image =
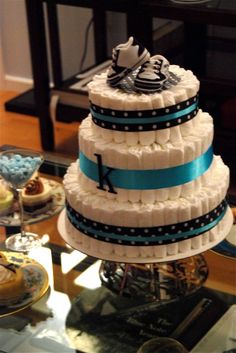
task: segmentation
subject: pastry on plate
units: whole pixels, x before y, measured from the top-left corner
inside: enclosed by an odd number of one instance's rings
[[[41,211],[47,207],[52,199],[52,189],[47,179],[41,178],[38,175],[28,181],[23,190],[22,194],[23,206],[25,211],[31,213],[33,213],[37,211]]]
[[[7,306],[15,304],[24,296],[25,290],[25,284],[23,272],[21,268],[13,264],[8,262],[4,259],[0,259],[0,306]]]

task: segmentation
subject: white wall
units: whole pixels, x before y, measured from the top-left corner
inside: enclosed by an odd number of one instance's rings
[[[0,45],[0,73],[0,88],[11,89],[19,91],[23,91],[29,88],[32,84],[32,74],[26,15],[24,0],[0,0]],[[68,77],[78,72],[84,46],[84,37],[86,27],[92,15],[91,10],[68,6],[59,5],[58,9],[59,27],[62,53],[63,73],[64,77]],[[94,64],[93,37],[93,28],[91,28],[89,37],[88,54],[86,58],[85,67]]]
[[[2,56],[6,88],[15,88],[11,86],[12,81],[16,80],[16,90],[18,87],[17,83],[22,80],[23,83],[30,79],[31,79],[31,68],[26,21],[24,2],[23,0],[1,0],[0,3],[0,26],[2,42]]]
[[[30,53],[25,5],[25,0],[0,0],[0,88],[11,89],[19,91],[24,91],[32,86],[32,77]],[[71,76],[78,72],[84,47],[85,35],[85,31],[93,12],[89,9],[70,6],[58,5],[58,9],[59,31],[61,48],[63,72],[63,77],[66,78]],[[127,40],[126,33],[126,18],[125,14],[108,12],[107,15],[107,26],[108,54],[111,53],[112,48],[118,44]],[[85,63],[85,67],[94,64],[93,26],[89,33],[88,50]],[[48,39],[47,23],[46,21],[46,31]],[[50,64],[50,55],[48,59]]]
[[[10,75],[18,75],[24,77],[30,77],[31,75],[29,53],[25,12],[23,0],[0,0],[1,25],[2,41],[3,47],[4,65],[6,72]]]
[[[92,16],[92,11],[89,9],[85,9],[77,7],[59,5],[58,8],[59,30],[60,36],[62,59],[63,67],[63,74],[65,78],[73,75],[79,71],[81,59],[85,43],[85,34],[86,28]],[[93,27],[90,28],[85,68],[94,64],[94,56],[93,33]]]

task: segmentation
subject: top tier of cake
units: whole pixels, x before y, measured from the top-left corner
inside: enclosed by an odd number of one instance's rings
[[[118,143],[125,142],[129,145],[135,145],[139,143],[142,145],[149,145],[155,142],[163,144],[169,141],[177,142],[182,134],[187,135],[190,133],[193,126],[191,121],[197,113],[198,109],[198,101],[199,81],[190,70],[185,70],[176,65],[171,65],[170,70],[179,80],[173,84],[170,84],[168,88],[161,91],[149,94],[140,93],[130,90],[126,90],[109,86],[106,81],[106,73],[95,76],[88,86],[92,118],[97,127],[97,134],[100,134],[105,141],[114,141]]]
[[[97,159],[99,154],[103,166],[114,169],[113,175],[119,170],[123,175],[119,180],[125,180],[125,185],[119,182],[114,184],[116,190],[112,196],[120,201],[151,203],[188,196],[193,192],[199,191],[203,181],[201,175],[208,170],[209,179],[214,172],[213,156],[211,147],[213,138],[213,121],[209,114],[205,113],[198,109],[198,100],[199,82],[192,72],[171,64],[170,69],[172,73],[178,80],[167,88],[158,92],[146,94],[109,86],[106,81],[106,73],[95,76],[93,80],[88,86],[91,105],[91,114],[82,122],[79,131],[80,165],[82,173],[79,171],[80,184],[83,189],[106,198],[112,198],[110,194],[97,188],[98,179],[94,179],[94,169],[98,163]],[[217,165],[222,174],[228,175],[224,166]],[[185,166],[192,163],[192,171],[191,175]],[[227,176],[224,185],[224,193],[228,183]],[[150,178],[155,179],[151,186]],[[177,182],[177,172],[180,176]],[[131,176],[133,170],[136,174]],[[141,187],[141,177],[143,182]],[[132,179],[136,179],[135,184]]]

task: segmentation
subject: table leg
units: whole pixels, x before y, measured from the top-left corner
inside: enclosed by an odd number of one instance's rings
[[[137,0],[130,0],[127,4],[127,30],[128,36],[135,36],[138,41],[143,45],[153,54],[153,24],[152,15],[147,11],[143,8],[141,6]]]
[[[184,60],[184,64],[187,69],[191,69],[199,77],[205,76],[206,72],[206,46],[207,26],[204,24],[197,24],[185,22],[184,24],[185,32],[185,43]]]
[[[39,118],[40,128],[41,143],[44,150],[52,151],[54,148],[54,137],[53,124],[51,120],[49,107],[50,97],[49,78],[47,54],[45,28],[43,8],[43,1],[39,0],[25,0],[26,6],[28,26],[31,54],[32,70],[34,82],[34,91],[37,114]]]

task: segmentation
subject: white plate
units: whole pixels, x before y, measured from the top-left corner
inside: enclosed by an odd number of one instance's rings
[[[30,213],[24,212],[24,219],[26,224],[32,224],[40,222],[49,218],[57,214],[61,211],[65,204],[65,194],[64,189],[62,184],[52,180],[42,178],[44,183],[48,183],[52,189],[52,201],[48,202],[48,203],[42,211],[38,210],[34,213]],[[7,227],[15,227],[20,226],[19,215],[18,211],[15,211],[13,205],[13,209],[9,213],[9,214],[0,218],[0,225]]]
[[[21,267],[23,272],[25,283],[25,294],[23,298],[17,303],[13,305],[5,306],[0,306],[0,317],[11,315],[17,312],[22,310],[36,302],[46,293],[49,287],[49,280],[48,275],[44,267],[34,260],[31,259],[21,253],[13,252],[5,252],[1,251],[6,257],[8,261],[17,265]]]

